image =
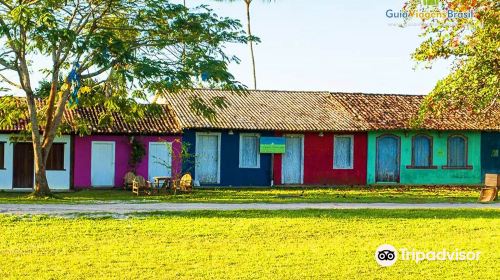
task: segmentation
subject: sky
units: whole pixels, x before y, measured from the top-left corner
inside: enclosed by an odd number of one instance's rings
[[[432,69],[426,69],[411,59],[411,54],[422,40],[418,35],[422,32],[420,26],[410,26],[403,28],[391,25],[402,21],[386,18],[386,10],[391,9],[398,12],[405,0],[279,0],[269,3],[263,0],[253,0],[251,8],[252,18],[252,32],[263,41],[255,47],[258,88],[278,90],[311,90],[376,93],[425,94],[432,90],[437,81],[449,74],[449,63],[442,61],[434,64]],[[237,79],[250,87],[252,86],[252,72],[249,49],[246,45],[236,45],[227,49],[228,54],[234,54],[242,60],[239,65],[231,65],[230,69]],[[207,3],[219,15],[240,19],[242,24],[246,24],[245,4],[242,0],[231,3],[206,0],[186,0],[189,7]]]
[[[402,19],[390,19],[385,15],[388,8],[399,12],[405,0],[279,0],[273,1],[253,0],[251,7],[253,34],[262,40],[255,48],[258,89],[277,90],[299,90],[345,92],[414,94],[425,94],[432,90],[437,81],[449,73],[449,62],[441,61],[434,64],[432,69],[426,69],[411,59],[411,54],[422,40],[419,36],[422,30],[418,24],[403,28],[396,26]],[[241,64],[230,64],[230,72],[241,82],[250,88],[253,86],[250,53],[248,46],[244,44],[230,44],[225,50],[228,55],[235,55],[241,59]],[[213,0],[185,0],[189,8],[204,4],[209,5],[218,15],[239,19],[245,28],[246,22],[245,4],[243,0],[220,2]],[[34,68],[43,68],[50,64],[49,58],[36,58]],[[44,76],[39,73],[33,73],[32,82],[35,87]],[[171,0],[175,3],[182,3],[182,0]]]

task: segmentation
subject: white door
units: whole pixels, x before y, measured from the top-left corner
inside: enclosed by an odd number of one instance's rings
[[[93,187],[114,187],[115,167],[115,142],[96,142],[92,142],[91,161],[91,183]]]
[[[164,142],[149,142],[148,169],[148,179],[151,183],[154,181],[153,177],[171,177],[172,159],[171,155],[172,147],[172,143]]]
[[[219,166],[220,168],[220,134],[203,134],[199,133],[201,134],[197,134],[196,144],[195,171],[195,179],[201,183],[210,184],[219,183],[220,181]]]
[[[294,135],[292,136],[285,136],[285,153],[282,160],[282,184],[302,184],[303,172],[303,135]]]

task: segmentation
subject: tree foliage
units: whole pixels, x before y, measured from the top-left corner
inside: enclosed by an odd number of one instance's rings
[[[227,90],[239,91],[246,89],[228,72],[228,64],[239,60],[235,57],[227,55],[225,47],[230,43],[245,43],[249,40],[238,20],[217,16],[209,7],[204,5],[191,9],[163,0],[52,0],[38,1],[0,0],[0,87],[21,90],[26,94],[26,103],[35,153],[35,188],[37,192],[46,182],[44,166],[54,138],[61,126],[61,120],[65,110],[74,106],[92,106],[98,104],[107,108],[106,112],[125,111],[132,117],[140,117],[145,106],[137,106],[138,101],[170,91],[195,87],[201,80]],[[48,79],[34,91],[32,75],[37,72]],[[0,109],[8,108],[2,114],[16,114],[8,98],[2,98]],[[218,102],[196,104],[196,109],[201,112],[210,111],[211,106],[219,106]],[[49,65],[39,70],[40,61],[50,61]],[[40,106],[37,102],[38,98],[43,99]]]
[[[433,18],[422,21],[423,32],[421,36],[424,40],[412,55],[415,60],[430,67],[433,62],[440,59],[450,60],[452,64],[451,73],[438,82],[434,88],[426,98],[421,111],[421,117],[428,113],[439,115],[451,109],[464,109],[480,113],[487,113],[492,109],[498,108],[500,100],[500,10],[500,2],[493,0],[450,0],[441,2],[433,9],[465,13],[472,10],[474,16],[459,18],[455,17]],[[421,8],[419,0],[412,0],[404,7],[407,11]]]

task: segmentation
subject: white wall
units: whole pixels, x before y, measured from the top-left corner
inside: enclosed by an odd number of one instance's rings
[[[64,160],[64,170],[51,171],[47,171],[47,175],[49,186],[54,190],[69,190],[70,186],[70,166],[71,139],[69,135],[63,135],[65,136],[56,137],[55,142],[61,143],[65,143]],[[10,140],[10,136],[13,134],[0,134],[0,142],[6,142],[5,147],[5,169],[0,169],[0,189],[5,190],[12,190],[13,162],[13,144]]]
[[[47,171],[47,177],[49,185],[52,190],[69,190],[70,186],[70,167],[71,167],[70,163],[71,157],[70,158],[71,148],[71,137],[67,135],[62,135],[64,136],[56,137],[54,142],[65,143],[64,148],[64,170],[55,170]]]
[[[4,152],[5,150],[4,157],[4,168],[6,169],[0,169],[0,189],[4,190],[7,189],[12,189],[12,182],[13,168],[12,170],[13,162],[13,146],[10,142],[9,139],[9,135],[5,134],[0,134],[0,142],[5,142],[4,147]]]

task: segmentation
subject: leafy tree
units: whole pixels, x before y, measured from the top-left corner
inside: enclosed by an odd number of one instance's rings
[[[443,11],[466,12],[472,10],[474,16],[466,18],[435,18],[422,21],[423,31],[421,35],[424,40],[411,56],[417,61],[424,63],[430,67],[433,62],[440,59],[447,59],[452,61],[451,73],[443,79],[439,81],[424,101],[420,116],[422,120],[426,114],[434,114],[439,115],[451,109],[465,109],[480,113],[487,113],[490,109],[498,108],[500,99],[500,27],[499,23],[500,17],[500,2],[493,0],[449,0],[447,1],[440,1],[438,6],[431,8]],[[404,8],[409,11],[419,9],[420,0],[410,0]]]
[[[258,42],[258,38],[256,38],[252,36],[251,25],[251,17],[250,8],[252,1],[253,0],[242,0],[245,4],[246,9],[247,25],[247,33],[249,37],[248,43],[250,50],[252,65],[253,77],[253,81],[254,89],[257,89],[257,83],[256,66],[254,50],[253,42]],[[216,0],[214,1],[223,2],[231,2],[242,1],[240,0]],[[266,2],[270,2],[273,0],[263,0]]]
[[[45,171],[45,164],[55,136],[61,132],[63,115],[67,108],[100,104],[110,111],[131,111],[130,116],[141,116],[144,106],[138,106],[137,102],[166,91],[177,91],[182,88],[192,88],[200,78],[228,90],[238,91],[246,89],[228,71],[228,64],[238,59],[225,54],[224,47],[226,43],[246,43],[248,38],[237,20],[218,17],[205,5],[189,9],[182,5],[173,4],[166,0],[46,0],[42,1],[0,0],[0,85],[11,89],[16,88],[26,95],[25,107],[31,126],[30,134],[34,149],[35,167],[35,181],[34,194],[41,196],[50,194]],[[6,115],[19,115],[23,108],[12,106],[12,99],[2,98],[0,109],[3,113],[2,121],[15,119]],[[33,90],[32,75],[37,72],[46,75],[49,81],[39,87],[38,91]],[[36,69],[40,62],[47,60],[51,62],[46,69]],[[218,104],[197,104],[199,110],[205,110]],[[37,102],[37,98],[41,98],[43,102]]]

